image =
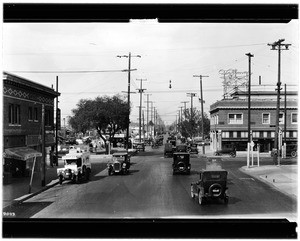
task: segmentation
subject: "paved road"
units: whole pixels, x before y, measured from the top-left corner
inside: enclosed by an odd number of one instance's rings
[[[108,176],[105,167],[106,161],[101,161],[96,158],[92,159],[93,167],[91,181],[87,183],[73,184],[67,182],[62,185],[58,185],[28,200],[22,204],[28,210],[23,213],[24,217],[41,218],[121,218],[125,217],[146,218],[172,217],[207,218],[287,218],[296,221],[296,201],[272,188],[264,183],[247,175],[238,169],[245,164],[243,159],[223,157],[223,168],[228,171],[229,202],[227,206],[221,201],[213,202],[200,207],[197,202],[190,197],[190,183],[198,179],[198,170],[205,167],[205,160],[197,155],[191,156],[191,164],[192,168],[191,175],[172,175],[172,158],[163,158],[163,147],[154,150],[148,147],[147,151],[131,158],[132,165],[130,169],[130,174],[125,176]]]

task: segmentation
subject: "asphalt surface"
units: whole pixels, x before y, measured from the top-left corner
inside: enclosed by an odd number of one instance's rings
[[[121,218],[207,218],[285,218],[296,221],[297,203],[295,199],[277,190],[259,179],[244,172],[240,169],[245,165],[245,158],[238,158],[222,157],[222,167],[228,171],[229,204],[225,205],[222,201],[214,201],[201,206],[190,197],[190,184],[198,179],[200,169],[205,168],[205,158],[197,155],[191,155],[191,165],[192,169],[190,175],[172,175],[172,158],[163,158],[163,147],[156,149],[147,146],[146,152],[137,154],[131,158],[132,164],[129,175],[120,175],[108,176],[106,168],[106,160],[94,159],[91,179],[88,183],[73,184],[65,181],[62,185],[57,185],[25,201],[13,210],[18,217],[31,218]],[[261,159],[261,165],[272,164],[267,160]]]

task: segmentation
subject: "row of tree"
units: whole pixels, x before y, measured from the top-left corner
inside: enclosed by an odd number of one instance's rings
[[[104,143],[107,141],[106,136],[108,134],[110,141],[117,132],[121,131],[126,130],[129,120],[130,109],[126,99],[119,95],[111,96],[106,96],[98,97],[93,100],[89,99],[81,99],[78,104],[76,108],[72,110],[73,116],[69,119],[69,123],[76,132],[80,132],[84,133],[89,130],[95,129]]]
[[[204,113],[203,128],[205,130],[202,130],[202,119],[201,112],[198,110],[194,108],[191,113],[190,109],[186,109],[183,113],[182,121],[181,119],[177,124],[177,130],[182,136],[186,138],[190,137],[190,138],[198,136],[202,136],[203,131],[204,132],[204,136],[208,136],[210,131],[210,121],[206,113]],[[176,125],[176,123],[173,124]]]
[[[111,140],[117,132],[126,130],[129,122],[129,116],[131,109],[128,105],[127,100],[123,97],[119,95],[111,96],[106,96],[98,97],[94,99],[81,99],[76,108],[72,110],[73,116],[69,119],[69,123],[75,131],[84,133],[89,130],[95,129],[101,138],[105,143],[107,140],[106,135],[108,135],[110,140]],[[202,124],[201,111],[194,109],[191,113],[190,109],[186,109],[183,114],[183,116],[177,125],[177,130],[182,136],[187,138],[190,137],[201,136],[203,131],[205,136],[209,135],[210,127],[210,122],[205,112],[204,115],[204,130],[202,130]],[[161,129],[157,129],[158,133]]]

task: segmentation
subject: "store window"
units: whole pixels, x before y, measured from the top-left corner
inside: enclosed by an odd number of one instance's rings
[[[20,105],[13,104],[9,104],[9,112],[8,110],[9,118],[9,124],[15,124],[20,125]]]
[[[293,124],[297,124],[298,123],[297,118],[297,113],[291,113],[291,123]]]
[[[33,111],[32,107],[29,107],[28,110],[28,120],[31,121],[33,120]]]
[[[263,113],[262,116],[262,124],[270,124],[270,114],[268,113]]]
[[[229,122],[229,124],[243,124],[243,115],[241,114],[228,114]]]
[[[34,121],[37,122],[38,120],[38,109],[36,106],[34,109]]]

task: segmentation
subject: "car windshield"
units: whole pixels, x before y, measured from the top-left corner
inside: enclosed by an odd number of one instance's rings
[[[65,160],[66,164],[70,165],[74,164],[73,165],[81,166],[81,158],[77,158],[79,159],[71,159]]]
[[[216,172],[217,173],[212,172],[208,172],[203,174],[203,179],[206,180],[217,180],[222,179],[226,176],[224,174]]]

